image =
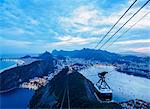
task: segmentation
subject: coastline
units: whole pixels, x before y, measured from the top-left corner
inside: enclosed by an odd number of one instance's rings
[[[16,89],[20,87],[13,87],[13,88],[6,90],[0,91],[0,94],[6,93]]]
[[[0,70],[0,74],[1,73],[6,70],[8,70],[12,68],[17,67],[16,62],[15,64],[5,68]]]
[[[123,71],[116,69],[115,70],[121,73],[127,74],[128,75],[132,75],[138,77],[149,79],[150,79],[150,76],[148,75],[140,74],[133,72],[127,71]]]
[[[12,61],[10,62],[14,62],[14,64],[9,66],[2,69],[0,69],[0,73],[1,73],[6,70],[8,70],[12,68],[17,67],[18,64],[18,66],[22,65],[24,65],[22,64],[26,62],[20,59],[17,60],[12,60],[14,61],[10,60]],[[1,62],[9,62],[7,61],[0,61]]]
[[[11,108],[16,109],[26,109],[28,108],[28,104],[30,100],[34,94],[35,93],[31,90],[20,88],[17,87],[7,92],[1,93],[0,94],[1,103],[0,106],[2,109],[13,109]],[[24,99],[21,99],[22,98]]]
[[[137,98],[145,101],[148,102],[150,101],[148,98],[149,98],[150,94],[148,90],[149,90],[149,87],[146,86],[145,83],[150,83],[150,79],[137,76],[131,75],[124,73],[120,73],[122,72],[115,71],[115,69],[111,67],[109,68],[104,66],[102,67],[93,67],[90,69],[88,69],[80,71],[81,75],[82,74],[95,84],[99,79],[96,72],[103,71],[104,71],[106,68],[108,72],[110,72],[107,76],[106,80],[108,84],[110,84],[111,87],[113,91],[113,96],[115,101],[119,102],[123,102],[128,101],[132,99],[137,99]],[[89,76],[90,74],[91,72],[92,74],[94,76]],[[94,72],[96,73],[92,73],[92,72],[96,71]],[[132,87],[133,85],[134,87],[134,88]]]

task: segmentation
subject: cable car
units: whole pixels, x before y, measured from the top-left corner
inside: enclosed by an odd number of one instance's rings
[[[98,73],[98,77],[101,79],[93,86],[98,90],[95,91],[98,98],[102,101],[111,101],[112,99],[112,91],[109,86],[106,82],[105,79],[105,75],[109,72],[101,72],[103,73]]]

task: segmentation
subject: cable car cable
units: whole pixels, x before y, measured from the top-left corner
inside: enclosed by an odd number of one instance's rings
[[[150,0],[149,0],[143,5],[142,6],[142,7],[135,12],[122,26],[108,39],[105,43],[103,43],[99,49],[100,49],[113,38],[125,25],[134,17],[137,13],[141,11],[141,9],[142,9],[148,4]]]
[[[131,29],[138,23],[147,16],[150,12],[150,11],[148,12],[141,18],[131,26],[129,27],[131,28],[129,28],[124,32],[116,39],[111,43],[107,46],[107,48],[111,46],[113,44],[125,34]]]
[[[97,48],[99,45],[106,37],[112,30],[118,23],[125,15],[131,8],[137,1],[138,0],[135,0],[130,6],[124,13],[117,21],[111,28],[102,38],[94,48]]]

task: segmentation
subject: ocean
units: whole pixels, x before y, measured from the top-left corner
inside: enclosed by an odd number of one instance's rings
[[[0,70],[2,70],[12,66],[16,64],[16,62],[14,61],[1,61],[0,59]],[[0,54],[0,58],[18,58],[22,56],[23,56],[25,55],[15,54],[11,54],[13,55],[7,54]]]
[[[110,66],[109,66],[94,67],[96,66],[92,67],[81,71],[79,72],[93,83],[95,84],[99,79],[98,74],[99,72],[106,71],[110,73],[106,74],[106,81],[109,85],[111,88],[113,92],[113,100],[119,102],[127,101],[133,99],[139,99],[143,100],[147,102],[150,102],[150,89],[149,85],[150,83],[150,79],[139,77],[118,72],[119,71],[115,71],[114,67]],[[93,76],[90,76],[91,75]]]
[[[0,70],[4,69],[16,64],[16,62],[12,61],[0,61]]]
[[[15,89],[5,93],[1,93],[0,96],[0,109],[27,109],[28,105],[29,102],[34,93],[32,90],[20,88],[16,88],[18,89]],[[1,71],[10,67],[16,64],[16,62],[14,61],[0,61],[0,69]]]
[[[28,105],[29,102],[34,93],[32,90],[19,88],[17,89],[15,89],[11,91],[4,93],[0,94],[0,109],[27,109]]]

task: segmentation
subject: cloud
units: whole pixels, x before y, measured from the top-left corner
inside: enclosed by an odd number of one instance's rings
[[[92,20],[91,21],[91,25],[97,26],[102,25],[110,25],[110,26],[116,23],[117,20],[119,19],[126,9],[127,8],[123,9],[119,12],[115,12],[109,15],[110,16],[105,16],[103,12],[103,14],[100,15],[102,16],[96,16],[96,18]],[[146,9],[142,9],[132,20],[130,20],[124,28],[128,28],[141,18],[147,13],[149,12],[149,9],[145,8]],[[117,28],[121,26],[139,9],[139,7],[135,7],[137,8],[132,8],[120,21],[117,25],[116,28],[117,26]],[[147,15],[147,16],[134,27],[134,29],[149,28],[150,28],[150,24],[146,22],[149,22],[150,18],[150,14]]]
[[[35,34],[33,32],[26,29],[21,28],[17,27],[12,27],[8,28],[4,28],[0,29],[0,34],[7,34],[8,36],[8,34],[12,36],[12,35],[16,35],[15,36],[26,34],[31,35]]]
[[[32,18],[30,18],[30,23],[33,25],[38,25],[40,23],[38,21]]]
[[[108,29],[106,28],[102,28],[100,29],[95,27],[85,26],[79,26],[81,27],[77,27],[77,29],[73,31],[76,33],[86,33],[87,32],[91,34],[91,35],[102,34],[106,33]]]
[[[126,50],[134,51],[135,52],[148,53],[149,55],[150,51],[150,47],[142,47],[140,48],[129,48]]]
[[[113,43],[119,45],[121,44],[122,45],[137,44],[141,44],[145,43],[143,44],[147,43],[150,44],[150,39],[142,39],[140,40],[130,40],[117,42]]]
[[[143,9],[129,22],[125,27],[127,28],[134,24],[135,23],[147,13],[149,13],[146,17],[145,17],[139,22],[137,24],[134,28],[135,29],[145,29],[143,28],[147,29],[145,28],[150,28],[150,23],[148,23],[150,19],[150,11],[149,12],[150,8],[145,8]],[[140,7],[136,8],[138,7],[131,9],[130,11],[124,19],[129,19],[130,16],[134,14],[132,13],[135,13],[139,8]]]
[[[59,18],[60,23],[63,27],[70,28],[74,28],[71,30],[75,32],[74,33],[82,32],[83,33],[87,33],[85,32],[91,33],[91,35],[104,33],[105,32],[105,34],[114,23],[115,25],[115,23],[125,11],[128,7],[125,7],[119,11],[114,12],[109,15],[105,15],[105,11],[102,9],[98,9],[94,7],[90,6],[81,6],[77,8],[76,8],[69,17],[64,16]],[[133,7],[123,18],[117,25],[112,32],[116,31],[116,29],[117,29],[125,23],[139,8],[140,7]],[[141,18],[141,17],[149,11],[149,8],[144,8],[129,22],[127,24],[124,28],[128,28]],[[146,22],[149,22],[150,15],[148,15],[133,28],[135,29],[150,28],[150,24]],[[105,31],[104,30],[105,27]]]
[[[73,26],[76,24],[74,23],[85,24],[83,25],[88,25],[90,20],[93,19],[96,15],[97,17],[98,11],[99,10],[97,10],[92,7],[86,6],[79,6],[81,7],[74,9],[76,10],[73,10],[71,17],[60,17],[60,22],[66,26],[66,25],[71,26],[69,25]]]
[[[76,2],[72,2],[72,0],[63,1],[59,0],[59,6],[57,0],[52,1],[50,0],[42,2],[39,2],[41,0],[34,0],[38,2],[31,1],[28,2],[16,0],[17,1],[8,1],[1,5],[0,10],[1,8],[0,18],[1,22],[0,23],[0,37],[4,37],[4,42],[0,39],[1,44],[5,45],[10,48],[12,44],[12,46],[24,47],[28,47],[33,48],[33,46],[39,50],[42,49],[42,46],[45,46],[45,48],[55,48],[54,46],[59,49],[64,49],[64,47],[69,49],[73,49],[80,48],[84,46],[86,47],[95,46],[97,42],[101,39],[101,36],[107,33],[107,32],[134,0],[117,1],[111,0],[95,0],[91,1],[87,0],[76,0]],[[142,39],[140,38],[146,39],[149,35],[148,29],[150,28],[149,20],[150,16],[150,14],[146,17],[134,27],[132,33],[128,33],[125,40],[129,40],[129,38],[134,39]],[[135,5],[116,27],[108,36],[107,38],[120,26],[145,2],[145,0],[141,0],[139,5]],[[135,18],[126,25],[125,29],[123,28],[117,35],[123,32],[126,28],[130,26],[144,15],[150,8],[144,7],[140,13],[135,16]],[[139,43],[146,44],[150,42],[138,42],[130,40],[133,42],[120,42],[120,45],[124,46],[124,45],[128,48],[135,46],[136,47],[133,43],[142,45]],[[113,48],[115,51],[119,49]],[[118,45],[117,43],[114,47]]]
[[[99,34],[104,34],[109,30],[106,28],[97,29],[99,28],[93,28],[95,29],[91,30],[91,35],[99,35],[97,34],[101,35]]]
[[[92,43],[97,41],[99,39],[92,37],[94,38],[84,38],[71,36],[67,35],[69,36],[62,36],[57,38],[59,41],[58,42],[48,43],[47,46],[64,46],[79,45],[83,45]]]
[[[72,28],[70,29],[74,32],[72,33],[88,33],[92,35],[103,34],[106,32],[107,32],[108,28],[104,27],[103,28],[99,28],[95,27],[97,23],[96,21],[94,25],[93,26],[93,21],[95,21],[100,17],[98,16],[102,13],[100,11],[91,6],[81,6],[79,7],[74,10],[73,11],[71,16],[69,17],[64,17],[64,16],[59,19],[61,25],[66,28]]]
[[[6,46],[19,48],[22,47],[26,47],[32,44],[33,43],[29,41],[17,40],[13,40],[1,38],[0,39],[1,46]]]

